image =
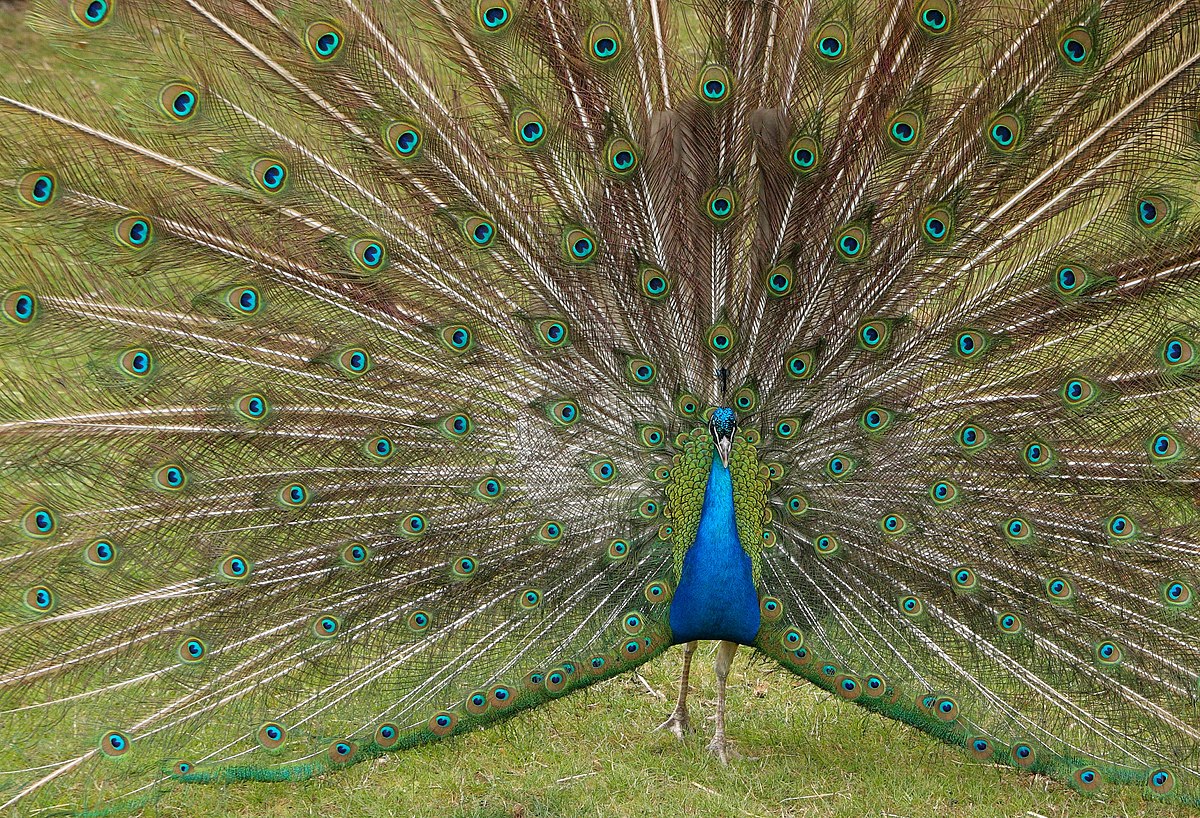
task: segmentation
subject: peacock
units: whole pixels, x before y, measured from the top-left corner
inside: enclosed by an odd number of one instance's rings
[[[0,73],[0,805],[19,814],[111,814],[195,785],[299,780],[484,727],[632,669],[680,644],[686,660],[676,707],[662,727],[688,734],[688,667],[698,640],[717,640],[717,717],[709,749],[723,763],[736,757],[725,723],[725,678],[741,645],[824,690],[961,747],[967,758],[1051,775],[1086,794],[1119,784],[1186,805],[1200,806],[1200,11],[1197,0],[290,0],[35,0]]]

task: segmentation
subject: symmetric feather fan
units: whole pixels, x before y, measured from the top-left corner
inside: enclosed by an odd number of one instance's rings
[[[738,644],[750,646],[818,686],[994,761],[1055,775],[1084,791],[1123,782],[1164,798],[1200,804],[1200,507],[1200,218],[1200,7],[1195,0],[436,0],[318,4],[304,0],[42,0],[29,14],[31,52],[0,57],[0,526],[0,804],[13,809],[120,810],[189,783],[300,778],[488,724],[638,665],[676,644],[719,638],[720,683]],[[713,751],[727,758],[722,701]],[[683,694],[669,728],[687,729]]]

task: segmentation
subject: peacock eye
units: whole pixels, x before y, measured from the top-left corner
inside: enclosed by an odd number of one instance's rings
[[[788,158],[793,170],[803,175],[811,172],[819,165],[820,155],[820,149],[816,140],[808,136],[803,136],[794,140],[789,147]]]
[[[180,491],[186,487],[188,480],[188,475],[181,465],[171,464],[160,467],[155,471],[153,480],[156,487],[165,491],[172,492]]]
[[[724,356],[733,350],[736,342],[736,336],[731,326],[726,323],[720,323],[710,328],[706,339],[710,350],[719,356]]]
[[[637,358],[632,358],[627,362],[626,369],[628,375],[636,385],[648,385],[653,383],[657,376],[657,371],[653,363],[645,359]]]
[[[710,220],[717,224],[724,223],[733,217],[736,207],[736,197],[734,191],[728,187],[718,187],[711,191],[706,200],[706,214]]]
[[[556,425],[563,427],[569,427],[574,425],[579,419],[580,411],[578,404],[573,401],[567,400],[560,400],[549,405],[546,410],[549,417]]]
[[[317,22],[308,26],[305,33],[305,40],[311,54],[317,62],[329,62],[337,56],[344,43],[344,36],[338,28],[328,22]]]
[[[400,528],[401,533],[413,537],[418,537],[424,535],[428,529],[428,522],[425,516],[417,513],[407,515],[402,521]]]
[[[23,175],[17,184],[17,195],[24,204],[36,208],[42,208],[50,204],[56,195],[57,187],[56,177],[53,173],[46,171],[34,171]]]
[[[987,132],[990,142],[995,149],[1005,153],[1013,151],[1017,146],[1022,133],[1022,123],[1014,114],[1001,114],[993,119],[989,125]]]
[[[383,133],[384,142],[394,155],[402,160],[409,160],[418,156],[423,145],[423,131],[412,123],[405,121],[396,121],[388,124]]]
[[[199,93],[193,86],[177,81],[166,86],[159,93],[159,103],[162,108],[172,120],[181,121],[189,119],[197,112],[199,105]]]
[[[303,484],[297,483],[292,483],[283,487],[278,494],[278,499],[283,506],[291,508],[299,508],[308,505],[311,498],[308,490]]]
[[[853,225],[842,228],[834,235],[834,245],[838,255],[842,259],[846,261],[853,261],[865,258],[867,254],[869,238],[866,229],[860,226]]]
[[[219,567],[219,572],[225,579],[234,580],[242,580],[250,576],[252,569],[251,564],[243,557],[236,554],[232,554],[223,559]]]
[[[923,31],[927,34],[937,36],[944,34],[950,29],[955,10],[951,0],[923,0],[918,7],[917,14],[917,21]]]
[[[360,375],[368,371],[372,365],[371,357],[367,351],[361,348],[354,347],[342,351],[337,358],[337,364],[344,373],[351,376]]]
[[[592,462],[588,467],[589,476],[599,485],[605,485],[611,482],[616,478],[618,473],[616,466],[612,460],[607,458],[603,458]]]
[[[826,557],[831,556],[839,550],[840,544],[837,538],[831,534],[823,534],[814,539],[813,545],[818,555]]]
[[[136,215],[130,215],[118,221],[114,229],[114,233],[119,242],[129,249],[136,250],[142,250],[150,245],[154,234],[152,222],[147,217]]]
[[[1138,223],[1144,228],[1151,229],[1156,227],[1165,222],[1170,213],[1170,203],[1164,197],[1156,195],[1150,195],[1138,200],[1135,209]]]
[[[595,236],[582,228],[571,228],[564,232],[562,243],[566,260],[573,263],[583,263],[592,260],[598,253],[598,245]]]
[[[728,98],[730,89],[730,77],[728,72],[723,66],[715,65],[709,65],[702,70],[697,83],[698,93],[701,100],[710,104],[715,104],[723,102]]]
[[[846,57],[849,43],[849,33],[845,26],[837,22],[828,22],[818,30],[814,39],[814,47],[818,57],[823,61],[829,63],[839,63]]]
[[[277,193],[284,188],[288,177],[287,167],[281,162],[272,158],[260,158],[251,165],[250,175],[254,182],[264,191],[271,194]]]
[[[565,321],[557,319],[547,319],[537,322],[535,329],[537,339],[543,346],[553,349],[558,349],[568,344],[570,340],[568,325]]]
[[[639,154],[635,146],[628,139],[617,137],[611,140],[606,147],[606,153],[608,170],[619,177],[627,177],[635,171],[639,163]]]
[[[477,0],[477,11],[476,18],[484,32],[491,33],[500,31],[511,23],[513,16],[512,8],[507,0]]]
[[[473,246],[481,249],[489,247],[492,243],[496,234],[496,228],[494,222],[489,219],[479,216],[474,216],[464,220],[462,227],[464,233]]]
[[[382,267],[386,259],[386,253],[383,246],[378,240],[365,238],[354,242],[350,251],[351,257],[364,269],[373,271]]]
[[[919,115],[913,111],[901,111],[894,115],[887,126],[887,135],[892,143],[899,148],[910,148],[918,143],[922,124]]]
[[[89,29],[96,28],[107,22],[111,14],[112,10],[109,0],[72,0],[71,7],[72,13],[77,22],[82,26]]]
[[[517,145],[523,148],[534,148],[541,145],[547,133],[547,126],[541,115],[535,111],[527,109],[516,112],[513,119],[513,132]]]
[[[607,23],[598,23],[592,27],[588,35],[588,55],[594,60],[602,64],[613,62],[620,55],[622,48],[622,38],[621,33],[614,25]]]

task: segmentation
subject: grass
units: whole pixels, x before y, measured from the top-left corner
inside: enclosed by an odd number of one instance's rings
[[[641,669],[644,681],[629,674],[519,717],[496,728],[356,766],[336,774],[298,784],[184,787],[142,812],[146,816],[235,816],[240,818],[429,816],[433,818],[557,818],[561,816],[776,816],[780,818],[874,816],[885,818],[936,816],[1046,818],[1187,815],[1185,808],[1145,801],[1136,789],[1108,787],[1087,798],[1050,779],[971,760],[962,752],[810,686],[768,663],[739,660],[730,679],[729,731],[744,758],[725,768],[706,752],[714,690],[710,644],[703,646],[693,675],[692,716],[699,731],[683,743],[652,728],[668,715],[679,668],[678,650]],[[27,53],[35,40],[19,26],[20,5],[0,2],[0,48],[5,53]]]
[[[621,676],[489,730],[363,764],[329,776],[297,784],[187,787],[144,812],[146,816],[314,817],[543,818],[709,816],[922,818],[926,816],[1083,818],[1192,815],[1186,808],[1146,801],[1135,788],[1109,787],[1088,798],[1051,779],[974,761],[963,752],[820,691],[769,663],[739,657],[730,678],[728,730],[743,758],[725,768],[705,750],[716,702],[711,662],[716,643],[704,643],[693,668],[692,721],[700,730],[681,744],[672,735],[652,729],[670,713],[680,654],[677,650],[641,669],[646,685],[632,675]]]

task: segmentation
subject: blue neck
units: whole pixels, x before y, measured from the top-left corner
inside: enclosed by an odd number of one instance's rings
[[[740,544],[735,520],[732,483],[729,471],[714,453],[696,540],[685,554],[681,577],[670,604],[670,623],[675,644],[697,639],[726,640],[751,645],[759,629],[760,619],[758,595],[753,583],[750,558]]]

